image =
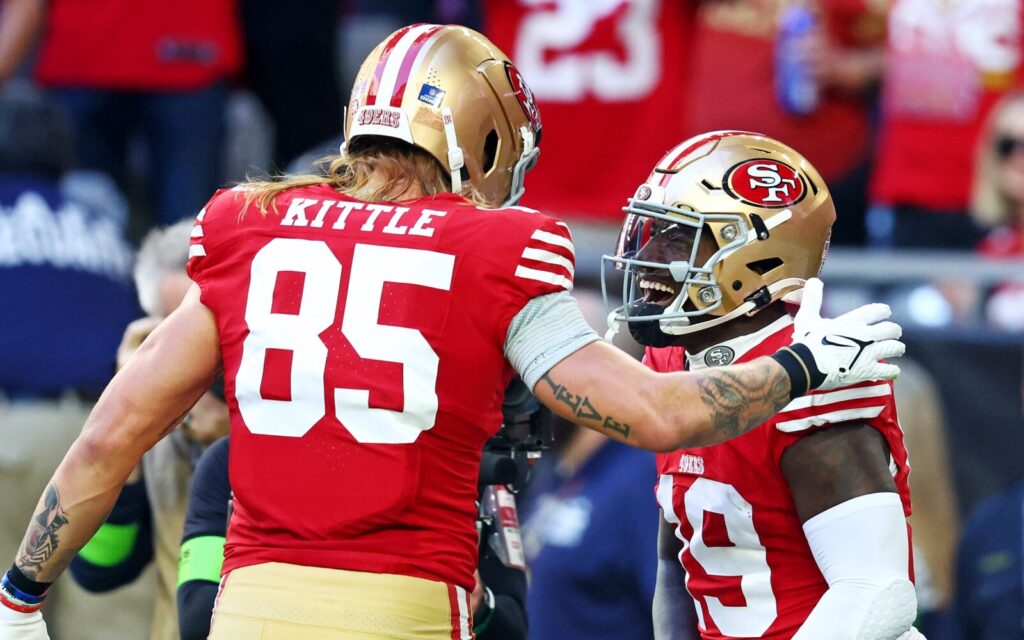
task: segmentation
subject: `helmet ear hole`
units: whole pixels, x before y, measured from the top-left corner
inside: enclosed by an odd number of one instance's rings
[[[747,264],[747,268],[761,276],[783,265],[784,261],[777,257],[772,257],[752,262]]]
[[[485,139],[483,147],[483,155],[482,170],[485,175],[490,173],[494,167],[497,158],[498,136],[496,129],[491,129]]]

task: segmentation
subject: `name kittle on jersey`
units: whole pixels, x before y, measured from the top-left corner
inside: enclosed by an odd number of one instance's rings
[[[280,226],[321,228],[326,227],[336,230],[357,230],[363,232],[379,232],[383,234],[433,237],[435,229],[432,225],[440,218],[447,215],[446,211],[423,208],[412,211],[409,207],[344,200],[322,200],[307,198],[295,198],[290,204],[286,213],[281,219]],[[367,212],[365,219],[361,216],[357,216],[362,222],[355,221],[349,226],[349,217],[354,211]]]

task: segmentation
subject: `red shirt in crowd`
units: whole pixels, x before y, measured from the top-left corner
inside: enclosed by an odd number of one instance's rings
[[[789,144],[806,156],[827,181],[839,178],[866,158],[869,141],[867,106],[865,100],[858,96],[826,90],[816,111],[804,116],[791,115],[780,106],[775,90],[775,52],[778,16],[785,4],[782,0],[745,0],[741,2],[701,2],[695,22],[691,87],[688,132],[692,135],[711,130],[736,129],[760,132]],[[877,46],[884,18],[867,7],[872,3],[865,0],[822,0],[818,4],[821,21],[831,41],[839,47]]]
[[[617,222],[621,217],[621,207],[665,151],[684,137],[684,100],[689,83],[685,81],[689,44],[688,16],[683,2],[676,0],[626,0],[598,2],[527,2],[523,0],[490,0],[487,5],[486,34],[513,59],[535,95],[544,123],[539,165],[529,176],[524,204],[560,215],[572,215]]]
[[[871,193],[874,202],[910,205],[941,211],[967,211],[976,143],[986,116],[1002,94],[1020,83],[1024,3],[1020,0],[961,0],[957,2],[936,2],[932,0],[896,0],[889,14],[887,55],[883,91],[881,127]]]
[[[197,218],[187,266],[218,326],[231,424],[230,478],[236,501],[226,543],[224,571],[259,563],[272,562],[421,577],[472,590],[478,557],[476,521],[477,479],[482,447],[501,425],[502,392],[514,373],[503,352],[510,320],[534,297],[572,289],[573,246],[566,226],[550,217],[523,209],[484,210],[453,194],[401,202],[402,206],[353,200],[326,186],[288,190],[274,200],[279,212],[262,215],[237,191],[219,191]]]
[[[45,86],[94,88],[122,90],[167,91],[199,89],[235,73],[242,66],[242,44],[236,0],[175,0],[168,2],[149,0],[50,0],[36,72],[37,80]]]

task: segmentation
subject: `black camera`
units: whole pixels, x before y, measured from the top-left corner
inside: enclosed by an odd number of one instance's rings
[[[540,403],[517,375],[506,388],[502,407],[503,421],[499,432],[485,444],[480,468],[479,485],[508,485],[514,492],[525,486],[529,472],[529,461],[538,458],[543,450],[548,448],[553,440],[552,424],[550,411]]]

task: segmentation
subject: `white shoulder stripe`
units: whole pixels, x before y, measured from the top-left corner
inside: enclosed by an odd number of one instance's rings
[[[525,267],[521,265],[516,268],[515,274],[516,276],[562,287],[567,290],[572,290],[573,284],[570,279],[560,275],[546,271]]]
[[[853,420],[874,418],[881,414],[885,406],[840,410],[800,419],[786,421],[777,423],[776,428],[780,431],[787,433],[797,432],[816,426]]]
[[[544,243],[561,247],[567,249],[575,255],[573,243],[568,239],[562,236],[541,230],[536,230],[531,237],[533,239]]]
[[[886,383],[879,383],[873,385],[862,387],[832,391],[827,393],[814,394],[800,397],[792,401],[782,409],[781,413],[852,400],[867,398],[887,396],[891,394],[891,387]]]
[[[204,235],[204,233],[201,225],[197,224],[193,226],[190,236],[192,238],[202,238]]]
[[[190,244],[189,249],[188,258],[207,256],[205,249],[202,244]]]
[[[572,261],[559,254],[546,250],[527,247],[522,254],[522,258],[546,263],[564,268],[570,275],[574,275],[574,267]]]
[[[198,222],[202,222],[203,221],[206,214],[206,209],[205,207],[201,209],[196,218]]]

